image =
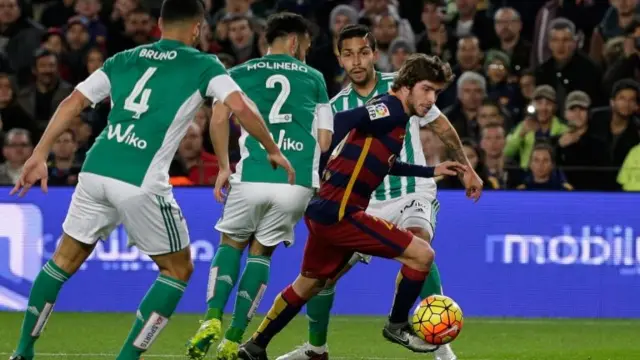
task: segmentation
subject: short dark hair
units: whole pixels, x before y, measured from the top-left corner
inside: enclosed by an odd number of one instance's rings
[[[499,123],[495,122],[491,122],[482,127],[481,130],[481,137],[485,134],[486,130],[493,129],[502,129],[506,134],[506,131],[503,125]]]
[[[442,83],[449,84],[454,78],[450,65],[446,62],[443,62],[438,56],[430,56],[419,53],[409,56],[399,71],[397,76],[394,81],[392,88],[395,92],[403,87],[413,88],[419,82],[426,80],[437,83]]]
[[[487,97],[483,99],[481,106],[490,106],[494,107],[500,111],[501,109],[501,107],[499,103],[493,99],[489,97]]]
[[[160,16],[165,23],[172,23],[190,20],[198,19],[204,16],[205,12],[204,4],[202,0],[164,0],[161,7]]]
[[[42,58],[52,56],[58,60],[58,56],[54,53],[43,47],[40,47],[35,51],[33,59],[33,66],[36,66],[38,60]]]
[[[552,163],[556,164],[555,163],[555,153],[554,149],[552,145],[546,141],[542,141],[535,143],[531,153],[531,157],[533,157],[534,152],[537,151],[546,151],[549,153]]]
[[[345,26],[341,31],[338,37],[338,41],[337,45],[339,53],[342,49],[343,41],[350,39],[355,38],[367,38],[369,45],[374,52],[377,47],[377,42],[370,30],[367,26],[356,24]]]
[[[268,44],[272,44],[277,38],[292,34],[301,35],[307,34],[312,35],[312,28],[310,22],[303,17],[301,15],[289,12],[279,12],[268,17],[265,33],[265,37]]]
[[[634,80],[628,78],[617,81],[614,85],[612,89],[611,95],[611,99],[614,99],[620,91],[627,90],[632,90],[636,92],[636,97],[640,96],[640,84]]]

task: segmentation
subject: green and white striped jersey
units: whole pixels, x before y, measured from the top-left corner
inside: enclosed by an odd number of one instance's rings
[[[372,203],[394,199],[409,194],[419,192],[435,197],[437,188],[434,178],[427,178],[403,177],[388,175],[373,194],[371,199]],[[404,145],[400,155],[400,161],[425,166],[426,162],[420,139],[420,128],[433,121],[441,115],[440,111],[434,104],[425,117],[421,118],[414,116],[408,124]],[[377,84],[369,95],[364,97],[359,95],[350,84],[335,96],[330,102],[334,113],[351,109],[364,105],[370,99],[380,94],[387,93],[391,89],[396,73],[390,73],[376,72]]]

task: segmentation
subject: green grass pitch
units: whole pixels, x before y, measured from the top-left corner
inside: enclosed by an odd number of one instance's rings
[[[507,319],[467,318],[460,337],[452,344],[460,360],[629,360],[640,359],[640,321],[623,320]],[[133,319],[134,314],[54,313],[36,347],[37,360],[89,359],[114,359]],[[332,320],[329,342],[331,360],[364,359],[375,360],[434,359],[430,354],[413,354],[398,346],[387,342],[381,337],[381,329],[384,319],[380,317],[336,316]],[[199,315],[176,315],[170,322],[152,348],[144,357],[148,359],[183,359],[184,344],[197,328]],[[275,338],[269,350],[271,360],[306,340],[306,320],[299,316],[291,325]],[[16,343],[22,316],[18,313],[0,313],[0,358],[8,358]],[[256,317],[250,330],[254,329],[261,318]]]

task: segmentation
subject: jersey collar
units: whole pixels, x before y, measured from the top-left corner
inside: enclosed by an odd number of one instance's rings
[[[377,93],[380,81],[381,81],[381,74],[379,71],[375,71],[376,81],[376,82],[373,88],[369,94],[365,96],[361,96],[353,87],[353,91],[356,95],[359,98],[365,103],[369,100],[374,96],[377,95],[381,95]]]

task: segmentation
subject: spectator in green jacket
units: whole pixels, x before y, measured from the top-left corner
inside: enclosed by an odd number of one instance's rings
[[[555,115],[557,103],[555,90],[550,85],[541,85],[536,88],[533,94],[533,102],[527,109],[527,114],[524,119],[507,137],[505,148],[505,155],[512,158],[519,158],[519,163],[522,168],[528,168],[531,154],[535,144],[539,142],[547,142],[553,137],[557,137],[567,131],[568,127]]]

